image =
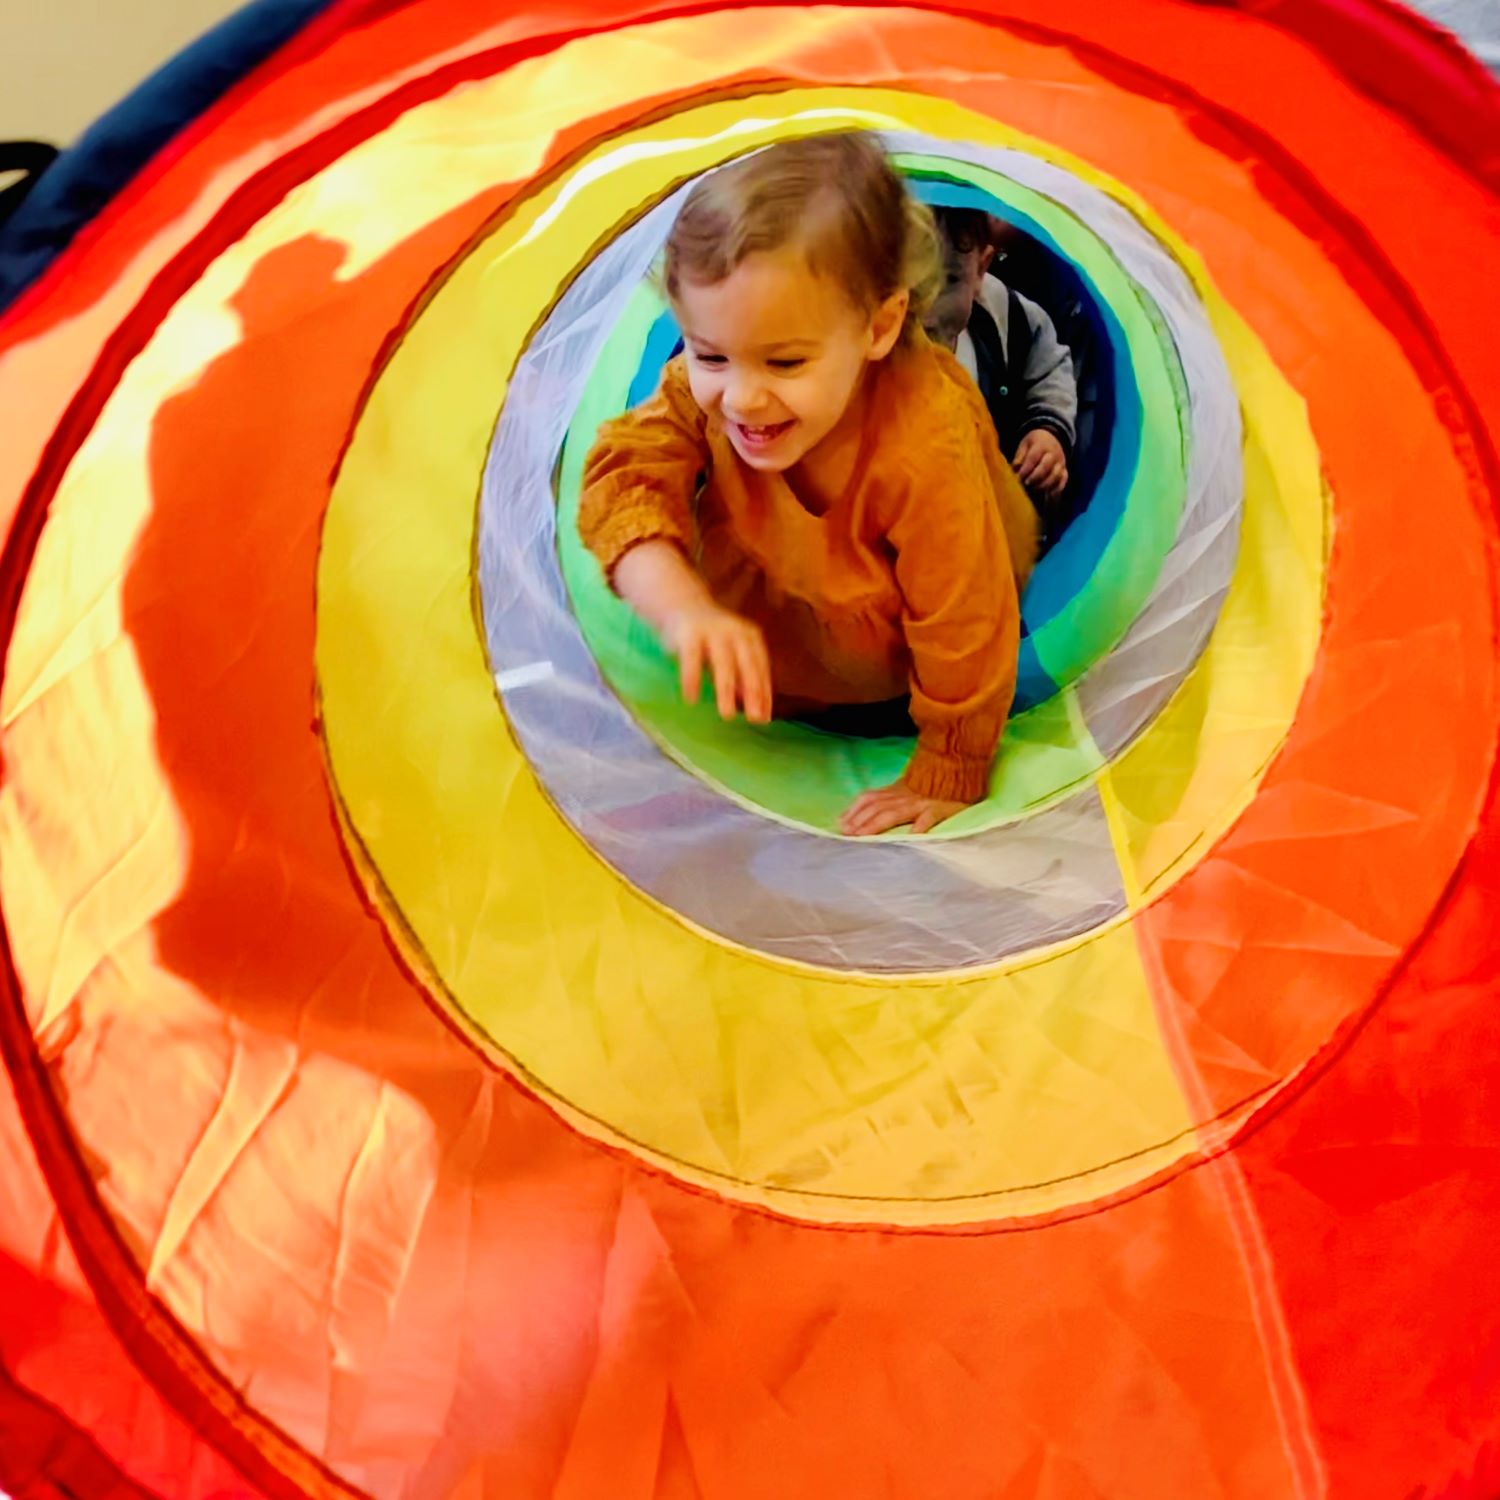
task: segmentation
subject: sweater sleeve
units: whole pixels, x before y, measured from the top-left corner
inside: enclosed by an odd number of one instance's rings
[[[917,748],[903,779],[919,795],[968,802],[980,800],[987,790],[990,768],[1015,690],[1020,624],[1016,569],[980,442],[970,435],[956,436],[925,451],[920,471],[906,479],[887,534],[895,553],[895,573],[903,598],[903,627],[911,657],[911,712],[919,731]]]
[[[676,543],[691,558],[695,535],[692,505],[698,479],[710,460],[703,413],[690,394],[684,360],[679,356],[667,364],[658,392],[639,407],[602,425],[586,461],[578,517],[579,534],[611,580],[618,562],[634,545],[659,538]]]
[[[1075,440],[1078,399],[1075,372],[1070,350],[1060,339],[1052,319],[1039,304],[1017,293],[1017,298],[1030,326],[1031,340],[1024,377],[1025,405],[1021,423],[1022,433],[1038,428],[1049,430],[1058,437],[1070,458]]]

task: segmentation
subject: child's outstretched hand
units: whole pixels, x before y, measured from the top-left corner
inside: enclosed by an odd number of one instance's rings
[[[761,630],[752,622],[720,605],[677,545],[664,539],[649,539],[629,549],[616,565],[614,583],[620,595],[657,629],[665,645],[678,657],[683,695],[688,702],[697,702],[705,666],[712,676],[718,710],[723,718],[732,719],[741,704],[749,721],[765,724],[772,715],[772,682],[768,651]]]
[[[872,836],[909,824],[915,834],[925,833],[963,809],[967,803],[922,796],[912,791],[901,782],[868,791],[859,796],[840,819],[840,831],[847,836]]]
[[[1043,428],[1033,428],[1022,437],[1014,458],[1014,466],[1017,476],[1027,488],[1039,491],[1050,498],[1060,495],[1067,484],[1068,476],[1066,457],[1060,440],[1051,432]]]
[[[704,667],[710,671],[720,717],[731,720],[741,704],[748,721],[765,724],[771,717],[772,695],[769,657],[762,631],[754,623],[707,599],[682,606],[663,621],[662,640],[678,658],[683,696],[690,703],[698,700]]]

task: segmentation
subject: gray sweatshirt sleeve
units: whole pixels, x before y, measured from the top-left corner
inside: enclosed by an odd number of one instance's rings
[[[1078,398],[1075,374],[1070,350],[1059,338],[1051,318],[1041,306],[1018,293],[1017,297],[1031,327],[1032,341],[1024,375],[1025,389],[1025,409],[1021,425],[1022,432],[1045,427],[1059,437],[1070,457],[1075,442]]]

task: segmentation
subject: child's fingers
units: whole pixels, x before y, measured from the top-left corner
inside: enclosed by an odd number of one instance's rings
[[[681,644],[679,659],[681,687],[684,699],[690,703],[696,703],[699,697],[704,661],[704,644],[702,638],[694,632],[689,632]]]
[[[853,803],[841,821],[841,831],[850,836],[872,836],[909,823],[918,810],[915,799],[901,788],[891,787],[865,793]]]
[[[770,716],[769,662],[764,643],[758,632],[748,631],[738,641],[738,656],[740,675],[741,695],[747,719],[759,723],[766,722]]]
[[[772,715],[774,703],[773,676],[768,646],[762,633],[758,629],[753,632],[752,649],[756,662],[759,687],[759,701],[757,706],[760,722],[769,722]]]
[[[860,794],[845,810],[840,819],[840,828],[848,832],[848,827],[856,820],[875,794],[869,791]]]
[[[1025,471],[1018,469],[1017,473],[1030,488],[1052,497],[1060,493],[1067,483],[1066,463],[1048,450],[1040,450],[1034,465]]]
[[[875,836],[909,824],[914,835],[926,834],[959,811],[963,804],[925,798],[897,785],[865,793],[853,803],[840,820],[840,831],[846,835],[860,837]]]
[[[914,834],[924,834],[948,820],[959,809],[957,804],[928,803],[912,822],[912,830]]]
[[[913,809],[902,803],[890,803],[871,810],[855,832],[857,836],[872,837],[912,823]]]
[[[736,664],[735,644],[732,638],[722,634],[715,637],[711,645],[711,663],[718,710],[722,719],[728,720],[735,717],[739,685]]]
[[[841,832],[847,835],[853,835],[862,823],[865,812],[869,805],[873,794],[867,792],[858,797],[845,811],[840,818],[839,827]]]

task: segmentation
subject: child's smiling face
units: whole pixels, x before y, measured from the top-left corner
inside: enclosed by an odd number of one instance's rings
[[[888,355],[902,329],[908,293],[898,291],[871,315],[861,311],[838,283],[812,271],[801,251],[791,248],[751,255],[718,283],[682,282],[675,302],[687,349],[689,381],[694,399],[706,413],[719,417],[736,452],[750,467],[780,473],[797,464],[835,431],[853,403],[868,363]]]

